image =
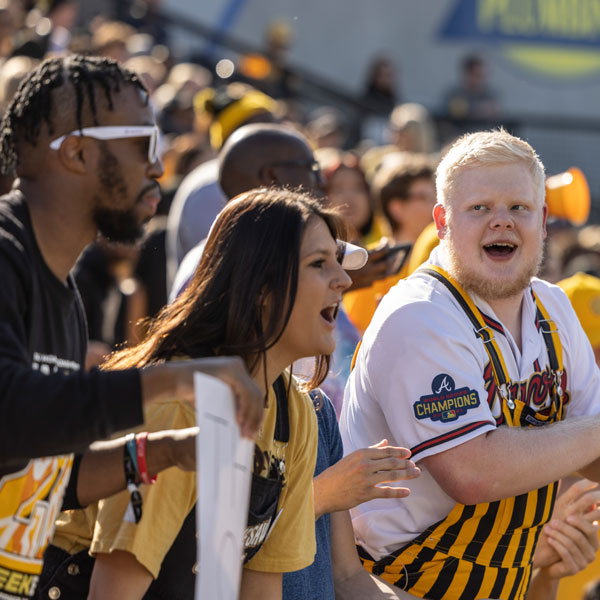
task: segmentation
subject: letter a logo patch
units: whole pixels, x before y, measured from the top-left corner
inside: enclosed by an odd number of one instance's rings
[[[432,385],[434,394],[439,394],[443,392],[443,391],[448,392],[452,392],[454,389],[454,383],[452,379],[447,375],[443,375],[440,383],[438,388],[436,382],[438,378],[435,379]]]

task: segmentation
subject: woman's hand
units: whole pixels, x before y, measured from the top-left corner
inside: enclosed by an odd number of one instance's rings
[[[599,547],[598,528],[598,521],[590,521],[598,511],[594,510],[582,515],[572,515],[567,517],[566,521],[554,519],[544,528],[543,538],[541,538],[538,548],[547,546],[552,553],[559,558],[550,565],[536,570],[532,580],[525,600],[555,600],[561,577],[574,575],[585,568],[593,561]],[[536,561],[538,556],[538,551],[536,551]]]
[[[377,498],[402,498],[408,496],[410,492],[408,488],[379,485],[383,483],[412,479],[420,475],[421,471],[410,459],[410,450],[399,447],[387,446],[387,440],[383,440],[376,445],[355,451],[321,473],[313,480],[315,500],[315,513],[317,519],[323,514],[352,508],[367,501]]]

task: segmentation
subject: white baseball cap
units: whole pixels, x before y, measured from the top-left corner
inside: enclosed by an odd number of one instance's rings
[[[342,265],[345,270],[357,270],[363,267],[366,263],[368,259],[368,254],[365,249],[356,245],[341,240],[337,240],[338,244],[344,249],[344,253],[342,261]]]

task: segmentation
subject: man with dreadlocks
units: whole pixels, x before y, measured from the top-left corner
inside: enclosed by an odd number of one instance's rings
[[[194,430],[163,432],[98,444],[86,450],[89,443],[143,423],[142,405],[171,395],[193,399],[192,373],[199,370],[218,376],[231,385],[235,393],[242,432],[250,436],[258,428],[263,400],[237,357],[182,362],[114,372],[82,372],[86,347],[86,327],[81,304],[70,271],[82,249],[100,233],[113,240],[132,241],[140,236],[143,222],[153,215],[160,197],[156,180],[163,172],[157,152],[158,133],[145,89],[137,77],[109,59],[72,56],[47,60],[25,78],[5,114],[0,127],[1,169],[17,176],[11,192],[0,198],[0,403],[0,598],[33,598],[43,556],[59,508],[77,507],[114,493],[139,479],[146,481],[163,468],[176,464],[189,468],[193,465]],[[84,452],[75,460],[70,452]]]

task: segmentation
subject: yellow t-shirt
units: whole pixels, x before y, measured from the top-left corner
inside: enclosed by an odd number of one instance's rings
[[[140,489],[143,499],[142,517],[139,523],[126,520],[125,514],[130,498],[129,492],[124,491],[81,510],[66,511],[60,514],[57,523],[53,544],[73,554],[89,546],[91,554],[111,552],[115,550],[123,550],[131,553],[156,578],[163,560],[178,534],[185,519],[194,506],[196,499],[196,474],[173,467],[160,473],[154,486],[141,485]],[[192,406],[178,399],[153,403],[147,410],[145,416],[145,426],[138,430],[157,431],[195,426],[195,414]]]
[[[252,570],[272,572],[288,572],[301,569],[312,564],[316,552],[314,503],[312,481],[315,467],[318,435],[318,427],[312,401],[309,395],[300,391],[297,386],[297,381],[293,379],[288,400],[290,435],[289,442],[284,450],[285,478],[277,509],[278,517],[261,549],[244,567]],[[281,456],[281,444],[273,441],[276,419],[276,397],[272,388],[268,396],[268,403],[256,443],[262,451],[266,451],[270,455]],[[290,379],[285,376],[286,388]]]
[[[407,276],[411,274],[424,263],[428,260],[431,252],[440,242],[437,232],[436,224],[433,222],[427,225],[416,240],[408,260],[408,271],[406,275]]]
[[[121,550],[130,552],[156,579],[164,559],[196,501],[196,473],[172,468],[159,473],[155,485],[140,485],[143,501],[142,519],[137,523],[124,520],[130,494],[125,491],[81,510],[62,512],[58,519],[53,544],[73,554],[89,546],[91,555]],[[312,563],[315,554],[314,515],[312,479],[316,457],[317,425],[310,397],[300,392],[294,383],[290,392],[289,405],[290,439],[285,451],[285,482],[278,508],[281,514],[260,551],[246,566],[255,570],[280,572],[300,569]],[[147,409],[144,430],[153,431],[182,428],[195,425],[194,411],[189,404],[176,400],[154,403]],[[276,408],[275,395],[271,389],[258,443],[261,450],[272,451]]]

